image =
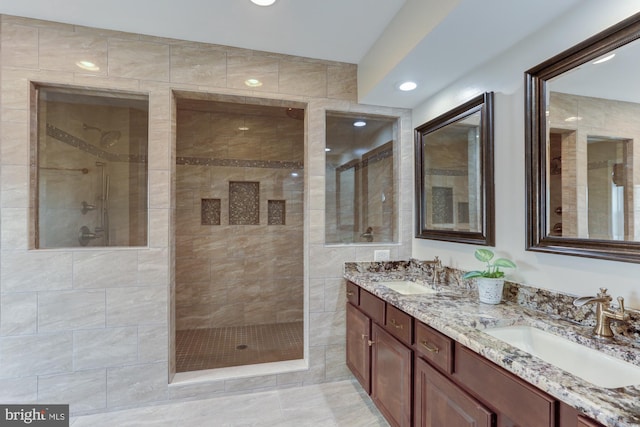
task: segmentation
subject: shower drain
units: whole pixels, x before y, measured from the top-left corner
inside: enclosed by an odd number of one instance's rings
[[[244,344],[241,344],[236,347],[237,350],[243,350],[248,348],[248,346]]]

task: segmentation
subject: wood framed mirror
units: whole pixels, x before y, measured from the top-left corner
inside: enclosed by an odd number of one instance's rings
[[[420,126],[415,129],[416,217],[416,237],[420,238],[492,246],[494,242],[493,134],[493,92],[487,92]]]
[[[637,83],[637,72],[640,61],[640,14],[636,14],[533,68],[526,72],[526,105],[525,118],[527,201],[527,250],[640,263],[640,151],[640,87]]]

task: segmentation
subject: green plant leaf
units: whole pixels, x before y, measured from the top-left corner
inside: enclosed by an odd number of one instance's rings
[[[474,254],[475,258],[482,262],[488,262],[494,257],[494,253],[490,250],[481,248],[476,250]]]
[[[493,264],[498,267],[509,268],[516,268],[516,264],[514,263],[510,260],[503,258],[499,258],[495,260]]]
[[[469,271],[471,272],[467,272],[463,277],[465,279],[469,279],[483,276],[482,272],[478,271]]]

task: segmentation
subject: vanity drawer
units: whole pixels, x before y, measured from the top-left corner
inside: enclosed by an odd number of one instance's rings
[[[373,320],[378,323],[382,325],[384,324],[385,302],[379,298],[374,295],[363,289],[360,289],[360,302],[359,306],[362,311],[366,314]]]
[[[413,318],[409,315],[389,304],[386,304],[386,319],[385,326],[386,330],[409,346],[412,344],[413,326]]]
[[[455,364],[453,378],[483,401],[488,402],[498,411],[501,419],[506,417],[513,425],[532,426],[554,426],[556,401],[551,397],[461,345],[455,343]]]
[[[454,343],[452,339],[446,336],[421,322],[416,321],[415,330],[415,348],[419,356],[430,362],[448,374],[452,374],[453,362],[453,349]]]
[[[358,306],[360,302],[359,294],[360,288],[355,284],[349,281],[347,281],[346,286],[346,293],[347,301],[354,305],[354,306]]]

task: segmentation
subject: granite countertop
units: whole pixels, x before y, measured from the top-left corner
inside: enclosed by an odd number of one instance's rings
[[[640,347],[636,341],[618,337],[612,342],[602,342],[591,337],[591,328],[510,301],[495,305],[479,303],[475,289],[449,285],[434,274],[434,270],[424,269],[418,273],[400,268],[387,269],[383,268],[353,268],[359,264],[374,264],[370,263],[347,263],[343,277],[453,339],[542,390],[607,426],[615,427],[640,425],[640,385],[611,389],[599,387],[558,368],[482,332],[485,328],[516,325],[530,325],[553,333],[598,350],[636,365],[640,365]],[[388,280],[411,280],[440,291],[435,294],[403,295],[384,286],[380,283]]]

